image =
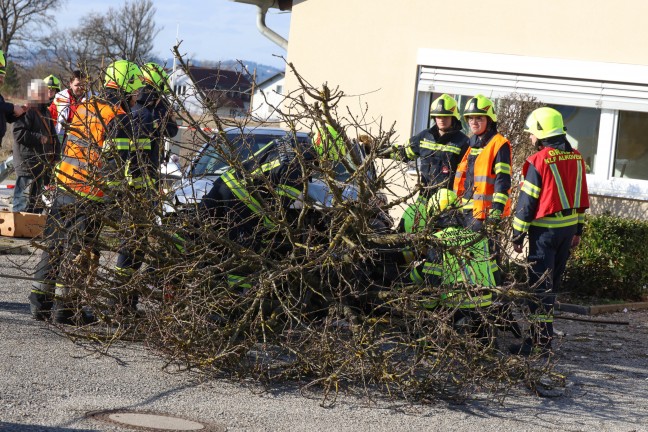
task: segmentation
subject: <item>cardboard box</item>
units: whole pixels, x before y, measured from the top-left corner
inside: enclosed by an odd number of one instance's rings
[[[0,214],[0,236],[17,237],[24,237],[31,238],[41,236],[43,232],[46,218],[46,215],[37,214],[22,212],[10,212],[2,211]]]

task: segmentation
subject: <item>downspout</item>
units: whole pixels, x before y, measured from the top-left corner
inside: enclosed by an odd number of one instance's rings
[[[280,35],[268,27],[265,22],[265,18],[268,10],[268,6],[263,6],[257,5],[258,10],[257,13],[257,26],[261,34],[282,48],[287,51],[288,47],[288,41]]]

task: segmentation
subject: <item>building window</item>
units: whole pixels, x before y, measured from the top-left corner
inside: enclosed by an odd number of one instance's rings
[[[648,144],[648,140],[645,133],[645,128],[648,123],[648,113],[643,112],[621,111],[619,112],[613,177],[641,180],[648,180]]]
[[[561,112],[565,122],[568,140],[583,155],[588,175],[588,187],[590,194],[643,200],[648,202],[648,140],[642,133],[642,126],[648,124],[648,107],[645,103],[648,95],[648,85],[612,84],[601,82],[572,81],[560,78],[536,77],[532,75],[518,76],[534,84],[523,87],[508,74],[498,73],[498,79],[492,79],[493,72],[478,72],[470,70],[454,69],[444,75],[444,69],[438,67],[432,74],[430,68],[422,67],[416,99],[413,133],[417,132],[433,124],[429,116],[430,103],[443,92],[455,96],[462,111],[468,99],[478,93],[485,94],[496,103],[498,99],[516,92],[530,95]],[[470,131],[464,121],[464,132]]]
[[[283,90],[283,85],[277,85],[275,89],[275,92],[278,94],[282,94]]]
[[[572,146],[577,149],[582,154],[586,164],[588,174],[595,174],[595,162],[597,154],[597,148],[599,136],[600,122],[600,110],[594,108],[590,108],[561,105],[553,105],[549,104],[561,113],[567,129],[567,137]]]

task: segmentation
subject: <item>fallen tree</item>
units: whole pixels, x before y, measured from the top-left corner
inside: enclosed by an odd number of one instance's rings
[[[109,202],[91,215],[103,225],[103,234],[66,261],[57,281],[67,287],[77,310],[93,314],[97,321],[81,327],[62,327],[70,337],[92,340],[101,351],[118,340],[137,339],[165,355],[171,364],[215,374],[254,379],[272,384],[288,380],[323,389],[323,399],[331,403],[341,388],[383,393],[415,400],[464,399],[478,393],[502,398],[512,386],[524,381],[532,386],[552,369],[551,361],[509,355],[501,333],[527,321],[519,300],[526,297],[524,280],[511,271],[504,285],[487,289],[460,281],[448,286],[415,285],[406,277],[430,247],[469,262],[472,245],[486,237],[506,251],[507,225],[491,227],[464,244],[451,244],[435,236],[439,214],[429,217],[422,230],[407,234],[395,232],[390,210],[415,198],[420,185],[395,198],[388,193],[405,170],[404,164],[379,159],[379,153],[394,142],[394,129],[353,114],[346,109],[343,90],[312,86],[289,65],[301,85],[277,108],[288,133],[283,144],[291,146],[293,179],[300,197],[286,205],[275,180],[250,158],[238,158],[240,147],[253,145],[245,139],[230,139],[232,127],[244,138],[251,118],[235,120],[218,118],[213,101],[202,94],[210,124],[216,124],[215,134],[204,132],[205,118],[197,119],[178,107],[177,116],[197,131],[196,135],[247,191],[242,201],[256,204],[254,215],[208,212],[198,200],[179,202],[176,195],[159,190],[135,191],[125,182],[108,190]],[[532,100],[515,97],[500,116],[504,125],[519,135],[527,114],[534,108]],[[498,298],[494,306],[461,311],[458,303],[443,301],[459,292],[465,302],[487,290]],[[305,129],[321,132],[319,157],[308,156],[310,146],[300,146],[296,130]],[[115,269],[115,255],[127,248],[141,261],[142,266],[126,274]],[[326,191],[326,200],[314,201],[308,191],[317,185]],[[43,238],[37,246],[48,249],[52,238]],[[403,261],[404,253],[414,256],[413,262]],[[65,236],[65,226],[51,236]],[[171,95],[170,106],[182,107]],[[250,155],[260,150],[252,146],[245,152]],[[504,261],[522,265],[506,255]]]

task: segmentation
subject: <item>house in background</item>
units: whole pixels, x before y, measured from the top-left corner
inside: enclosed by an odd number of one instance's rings
[[[194,85],[198,87],[206,97],[215,104],[217,115],[223,117],[236,117],[245,115],[249,112],[251,83],[245,74],[235,71],[212,68],[189,66],[188,70],[191,78],[181,69],[176,70],[170,77],[174,92],[183,103],[185,108],[192,113],[199,114],[203,113],[205,103]]]
[[[404,142],[413,134],[429,126],[429,104],[439,93],[450,93],[464,102],[478,92],[494,99],[513,93],[529,94],[563,112],[570,139],[586,158],[589,168],[587,176],[594,213],[610,212],[632,218],[648,218],[648,139],[644,129],[648,122],[648,50],[641,48],[641,42],[648,38],[645,18],[648,14],[648,3],[644,0],[626,0],[623,5],[605,0],[583,0],[532,2],[509,0],[446,2],[427,0],[396,2],[389,0],[327,0],[232,0],[257,5],[257,15],[262,18],[270,7],[291,11],[290,33],[287,42],[287,59],[306,80],[312,83],[328,83],[331,88],[338,87],[348,95],[363,95],[339,102],[338,108],[375,121],[366,127],[377,129],[380,121],[385,125],[395,124],[399,142]],[[286,76],[285,94],[298,89],[298,81],[292,73]],[[260,32],[268,32],[259,18]],[[517,142],[512,146],[527,146],[528,142]],[[361,116],[363,107],[369,107],[366,115]]]
[[[284,99],[284,91],[285,73],[280,72],[259,83],[256,87],[253,94],[251,104],[251,115],[256,119],[263,121],[279,121],[280,117],[275,108],[280,106]]]

